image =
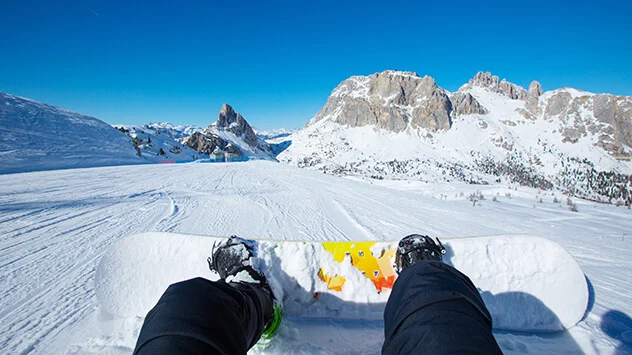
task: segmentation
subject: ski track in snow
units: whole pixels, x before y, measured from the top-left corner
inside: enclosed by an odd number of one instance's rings
[[[561,243],[578,260],[593,289],[593,298],[586,319],[568,332],[544,335],[495,333],[504,352],[559,353],[628,353],[631,349],[630,341],[632,306],[632,263],[629,258],[632,247],[632,213],[628,209],[576,200],[580,212],[570,212],[564,203],[555,205],[549,192],[539,204],[536,190],[521,187],[512,198],[505,197],[508,187],[455,184],[431,184],[401,181],[357,181],[329,176],[270,162],[125,166],[0,175],[0,352],[9,354],[30,353],[130,353],[143,319],[112,320],[100,313],[94,293],[94,273],[100,257],[111,243],[126,235],[149,231],[164,231],[206,235],[239,235],[245,237],[310,240],[393,240],[414,232],[446,237],[522,233],[540,235]],[[382,334],[381,324],[327,321],[325,327],[315,321],[286,320],[279,334],[266,348],[258,346],[252,352],[286,353],[291,352],[315,353],[379,352]],[[626,333],[608,335],[602,330],[604,313],[618,311],[629,317],[617,323]],[[478,189],[488,198],[474,208],[466,197]],[[499,202],[491,202],[491,194],[500,193]],[[452,197],[464,191],[465,197]],[[447,200],[439,198],[440,194],[448,195]]]

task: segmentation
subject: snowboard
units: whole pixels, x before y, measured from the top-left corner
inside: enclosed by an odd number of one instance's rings
[[[493,319],[494,328],[501,330],[536,332],[559,331],[573,326],[582,319],[586,310],[589,296],[585,276],[574,258],[559,244],[540,237],[525,235],[508,235],[441,239],[446,251],[444,262],[453,266],[468,276],[477,287]],[[283,317],[361,320],[381,320],[388,297],[397,277],[393,265],[397,241],[303,241],[256,239],[256,266],[264,272],[276,295],[282,294]],[[218,280],[219,276],[208,268],[206,260],[210,255],[214,245],[226,237],[151,232],[125,237],[114,243],[106,252],[98,265],[95,281],[97,298],[103,311],[122,317],[144,317],[170,284],[196,277]]]

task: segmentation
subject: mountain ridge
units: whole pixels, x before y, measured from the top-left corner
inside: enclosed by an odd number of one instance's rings
[[[366,76],[354,76],[340,83],[333,91],[324,107],[300,130],[291,137],[292,144],[277,157],[282,162],[341,175],[354,174],[372,177],[408,178],[447,181],[453,179],[475,183],[517,183],[545,189],[556,187],[580,196],[597,200],[622,200],[629,204],[632,187],[630,182],[632,147],[632,97],[619,97],[608,94],[595,94],[572,89],[557,89],[544,92],[536,80],[527,89],[487,73],[480,72],[455,92],[450,92],[440,87],[428,76],[423,77],[411,72],[386,71]],[[607,174],[617,175],[608,181]]]

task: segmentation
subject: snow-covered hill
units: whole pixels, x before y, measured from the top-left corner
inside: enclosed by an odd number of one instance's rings
[[[0,174],[44,170],[143,163],[148,161],[138,156],[130,138],[106,123],[95,118],[17,96],[0,93]]]
[[[555,187],[585,198],[628,204],[632,203],[632,162],[632,97],[617,97],[605,94],[598,95],[567,88],[542,93],[539,83],[533,81],[528,90],[486,73],[480,73],[454,93],[442,89],[429,77],[421,77],[409,72],[386,71],[368,76],[356,76],[342,82],[332,93],[327,103],[306,126],[291,137],[292,144],[277,157],[280,161],[301,167],[308,167],[331,173],[361,175],[377,178],[410,178],[425,181],[462,181],[480,184],[509,182],[546,189]]]
[[[191,148],[180,143],[172,133],[177,135],[182,133],[175,132],[158,127],[149,125],[140,126],[130,125],[118,125],[114,124],[115,128],[131,137],[133,143],[141,157],[149,161],[155,162],[168,161],[191,161],[200,159],[199,153]]]
[[[427,183],[408,181],[345,179],[267,161],[251,161],[243,163],[211,164],[155,164],[139,167],[127,166],[35,172],[19,175],[0,175],[0,353],[66,354],[129,354],[134,346],[143,318],[116,319],[102,312],[95,297],[95,273],[100,257],[113,241],[138,232],[159,231],[205,235],[239,235],[247,237],[306,240],[392,240],[413,232],[427,233],[441,238],[452,237],[528,233],[548,238],[561,244],[575,257],[586,276],[591,290],[589,309],[583,321],[567,332],[538,335],[496,331],[495,336],[505,354],[614,354],[625,354],[631,351],[632,312],[631,209],[581,200],[575,201],[578,212],[571,212],[560,194],[543,193],[531,188],[510,188],[506,185],[475,186],[464,183]],[[285,318],[277,335],[266,347],[258,346],[251,353],[334,353],[338,354],[379,353],[383,339],[382,322],[336,322]],[[474,205],[467,199],[471,193],[485,198]]]

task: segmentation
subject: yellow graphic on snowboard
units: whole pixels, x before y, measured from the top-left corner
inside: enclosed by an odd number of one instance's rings
[[[396,275],[392,266],[392,262],[395,255],[395,248],[390,248],[383,250],[381,255],[377,257],[371,252],[371,248],[377,243],[374,242],[322,242],[324,248],[333,255],[335,262],[342,263],[347,255],[350,256],[352,265],[362,272],[365,276],[373,282],[378,292],[380,292],[385,288],[392,288],[395,281]],[[329,289],[337,291],[341,291],[346,279],[338,274],[332,276],[327,274],[321,267],[318,274],[319,278],[327,284]]]

